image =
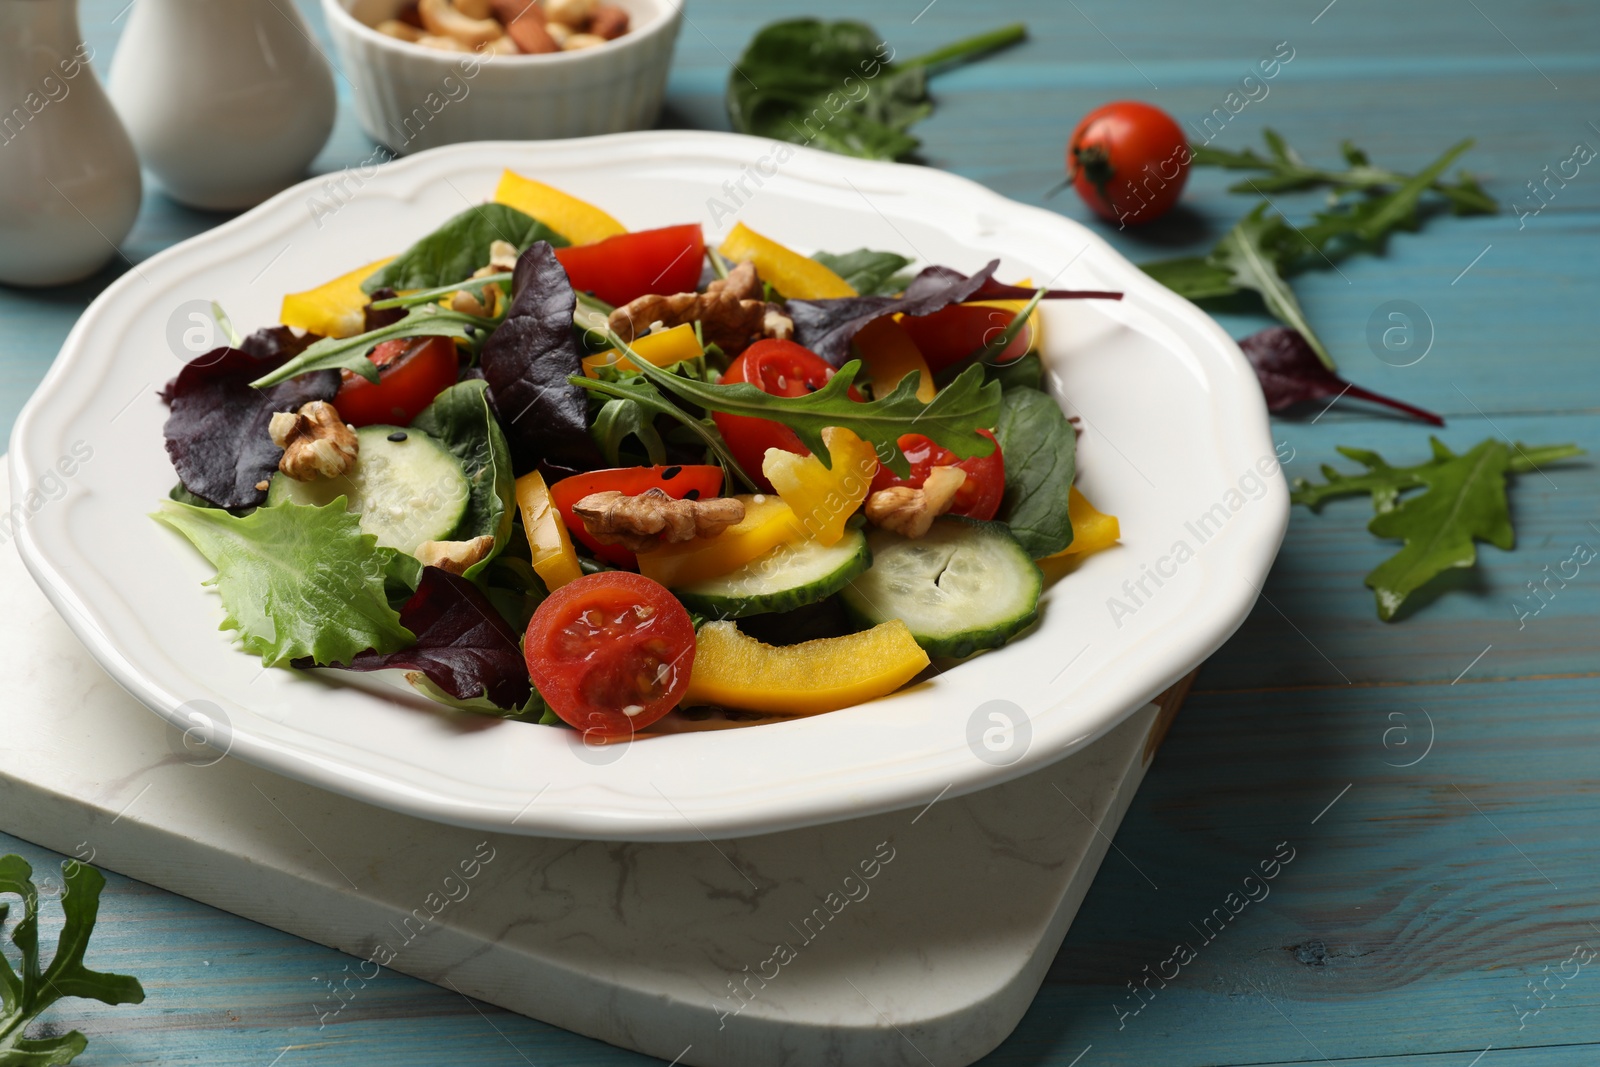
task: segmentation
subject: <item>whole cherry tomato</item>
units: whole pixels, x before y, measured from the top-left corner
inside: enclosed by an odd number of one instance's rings
[[[1069,180],[1085,203],[1100,216],[1120,224],[1145,224],[1165,214],[1177,201],[1186,182],[1191,156],[1186,136],[1171,115],[1151,105],[1136,101],[1121,101],[1102,106],[1087,114],[1074,131],[1067,146],[1066,163]]]
[[[898,322],[911,337],[934,373],[983,348],[1002,334],[1015,317],[1015,312],[1006,309],[975,304],[955,304],[927,316],[906,316]],[[1001,363],[1019,358],[1027,352],[1031,343],[1031,330],[1026,324],[994,362]]]
[[[672,294],[695,291],[700,278],[704,256],[703,233],[698,223],[617,235],[592,244],[554,249],[555,256],[566,270],[574,289],[588,292],[617,308],[640,296],[651,294]]]
[[[958,460],[955,454],[918,433],[900,436],[898,443],[910,463],[912,476],[902,479],[885,466],[880,466],[871,483],[872,493],[895,486],[921,487],[934,466],[957,466],[967,474],[966,480],[956,492],[949,514],[990,521],[997,514],[1005,490],[1005,472],[1003,456],[997,443],[991,455]],[[979,429],[978,433],[993,440],[995,436],[987,430]]]
[[[733,361],[720,380],[722,384],[749,383],[774,396],[797,397],[821,389],[836,371],[829,364],[811,351],[792,341],[769,339],[756,342]],[[809,451],[790,428],[773,420],[713,412],[713,419],[736,460],[755,481],[770,492],[771,488],[760,471],[768,448],[778,448],[801,455],[808,455]],[[853,400],[862,400],[860,394],[853,387],[849,394]]]
[[[342,372],[342,383],[332,402],[344,421],[355,426],[382,424],[406,425],[434,400],[441,391],[455,384],[458,377],[458,356],[454,340],[444,337],[423,337],[380,342],[368,357],[378,366],[379,380],[374,383],[348,370]]]
[[[674,499],[703,499],[720,495],[722,486],[722,469],[714,465],[673,465],[605,469],[574,475],[556,482],[550,488],[550,495],[571,534],[592,551],[597,558],[615,566],[638,569],[635,553],[619,545],[602,543],[596,540],[573,510],[573,505],[589,494],[615,490],[631,497],[657,487]]]
[[[529,623],[524,640],[524,653],[531,681],[556,715],[578,730],[603,738],[625,737],[655,722],[679,703],[688,685],[695,653],[695,630],[686,609],[665,587],[636,573],[608,571],[587,575],[562,585],[540,604]]]

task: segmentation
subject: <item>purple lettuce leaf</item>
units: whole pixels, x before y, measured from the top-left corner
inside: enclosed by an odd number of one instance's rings
[[[538,466],[549,476],[560,476],[607,465],[588,430],[588,402],[586,390],[570,384],[567,377],[582,374],[582,354],[574,336],[573,319],[576,297],[565,271],[547,242],[537,241],[520,255],[513,276],[513,298],[505,319],[485,343],[480,362],[492,404],[511,447],[515,470],[526,471]]]
[[[471,581],[432,566],[424,568],[416,591],[400,609],[400,623],[418,637],[414,645],[393,653],[362,652],[341,669],[365,672],[393,668],[421,671],[438,687],[459,700],[485,699],[511,712],[527,704],[531,688],[518,634]],[[296,667],[314,664],[297,662]]]
[[[217,348],[189,362],[160,394],[171,409],[164,428],[167,452],[186,490],[222,508],[254,507],[265,502],[266,492],[255,487],[275,473],[282,451],[269,438],[268,425],[274,412],[293,411],[311,400],[331,400],[341,384],[337,370],[305,375],[259,391],[248,384],[286,361],[316,338],[302,338],[281,327],[252,334],[237,348]]]
[[[1302,335],[1294,329],[1275,325],[1242,339],[1239,345],[1254,369],[1264,393],[1269,411],[1278,412],[1303,402],[1348,396],[1389,407],[1436,426],[1444,426],[1443,418],[1421,408],[1375,393],[1346,381],[1327,369]]]
[[[945,266],[928,266],[909,283],[901,297],[874,295],[818,300],[789,300],[786,308],[796,327],[796,340],[837,368],[850,359],[850,344],[856,334],[873,321],[893,312],[917,317],[932,314],[954,304],[972,300],[1033,298],[1035,290],[998,283],[992,277],[999,264],[998,258],[970,276]],[[1045,299],[1122,298],[1122,293],[1101,291],[1047,290]]]

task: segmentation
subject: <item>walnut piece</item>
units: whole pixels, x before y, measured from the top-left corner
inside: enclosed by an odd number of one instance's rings
[[[745,261],[732,270],[727,278],[711,281],[705,294],[693,293],[642,296],[611,312],[608,324],[625,342],[647,333],[657,322],[668,328],[699,320],[705,342],[718,345],[729,356],[736,355],[756,340],[767,338],[789,339],[794,333],[794,324],[778,306],[762,300],[763,287],[752,263]]]
[[[722,497],[700,500],[676,500],[659,488],[652,489],[631,497],[615,490],[590,494],[577,501],[572,508],[591,535],[600,543],[621,545],[635,552],[643,552],[667,544],[684,542],[699,537],[713,537],[745,518],[744,504],[736,498]]]
[[[319,476],[331,478],[346,474],[355,464],[359,447],[354,430],[343,422],[334,406],[326,401],[312,401],[302,406],[298,412],[281,412],[274,414],[269,424],[269,434],[274,444],[285,450],[278,467],[288,477],[301,481],[313,481]]]
[[[491,242],[489,267],[495,272],[505,272],[514,271],[518,258],[518,251],[515,245],[503,240],[496,239]]]
[[[495,537],[486,533],[465,541],[426,541],[419,544],[413,554],[424,566],[433,566],[457,575],[464,574],[466,569],[486,558],[494,547]]]
[[[866,503],[866,515],[874,524],[913,539],[925,536],[935,518],[950,510],[956,492],[966,481],[966,472],[955,466],[936,466],[930,470],[921,488],[894,486],[871,494]]]
[[[452,296],[450,310],[480,317],[489,317],[501,294],[499,283],[489,283],[483,287],[483,300],[466,289],[457,290]]]

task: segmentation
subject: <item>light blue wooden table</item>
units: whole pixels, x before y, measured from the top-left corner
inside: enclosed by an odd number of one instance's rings
[[[1404,623],[1379,624],[1360,578],[1391,549],[1365,534],[1366,503],[1335,503],[1319,518],[1297,509],[1263,604],[1204,669],[1027,1019],[988,1065],[1406,1064],[1410,1067],[1559,1067],[1600,1063],[1600,966],[1569,975],[1576,946],[1600,946],[1600,572],[1587,567],[1520,627],[1511,602],[1583,542],[1600,549],[1600,474],[1580,464],[1521,479],[1513,492],[1520,546],[1511,554],[1484,547],[1481,566]],[[1216,142],[1243,148],[1268,124],[1318,158],[1350,136],[1382,162],[1412,170],[1465,134],[1479,139],[1467,162],[1509,206],[1583,142],[1600,148],[1600,5],[1543,0],[1298,0],[1217,2],[826,0],[802,8],[825,16],[865,16],[909,54],[1021,17],[1034,39],[1002,58],[941,77],[938,114],[919,128],[929,161],[1033,204],[1059,179],[1064,139],[1082,112],[1113,97],[1143,97],[1194,123],[1220,104],[1256,60],[1287,40],[1295,58]],[[1393,242],[1387,258],[1357,258],[1296,283],[1303,303],[1350,378],[1447,414],[1446,441],[1465,447],[1490,434],[1600,449],[1600,162],[1558,189],[1537,217],[1443,218]],[[648,1061],[392,973],[371,985],[361,1007],[320,1031],[309,1004],[345,956],[113,875],[91,962],[142,977],[149,999],[136,1009],[67,1002],[54,1017],[91,1035],[83,1065],[623,1064]],[[720,94],[729,62],[760,23],[803,7],[692,0],[672,78],[665,124],[724,129]],[[7,430],[80,311],[115,273],[48,293],[0,289],[0,429]],[[1341,404],[1319,420],[1278,420],[1277,433],[1296,450],[1290,474],[1312,474],[1338,443],[1377,447],[1396,462],[1423,457],[1425,429]],[[1182,236],[1107,235],[1135,260],[1202,249],[1250,205],[1217,173],[1197,173],[1185,198],[1193,214]],[[1437,330],[1430,356],[1406,369],[1380,362],[1364,341],[1369,316],[1391,298],[1420,304]],[[149,195],[125,251],[134,262],[222,220]],[[1296,855],[1271,888],[1207,944],[1195,929],[1284,840]],[[103,74],[125,0],[83,0],[85,28]],[[347,107],[315,170],[334,170],[371,152]],[[1130,991],[1183,940],[1202,947],[1178,977],[1138,1001]],[[49,865],[61,858],[0,835],[0,847]],[[1221,320],[1238,336],[1267,322],[1244,313]],[[1293,215],[1316,204],[1309,194],[1278,201]],[[1084,208],[1066,196],[1049,206],[1080,219]]]

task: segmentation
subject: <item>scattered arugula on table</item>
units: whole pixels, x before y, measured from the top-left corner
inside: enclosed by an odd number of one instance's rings
[[[1276,131],[1266,127],[1262,132],[1268,155],[1263,157],[1250,148],[1234,151],[1207,145],[1191,146],[1192,165],[1258,172],[1258,177],[1248,178],[1229,187],[1229,192],[1262,194],[1327,187],[1339,192],[1365,192],[1406,184],[1413,176],[1373,165],[1367,154],[1347,139],[1339,146],[1346,168],[1337,170],[1313,166],[1305,161]],[[1474,176],[1462,170],[1454,183],[1434,179],[1427,188],[1446,197],[1457,215],[1496,214],[1499,207]]]
[[[1335,260],[1358,251],[1381,252],[1389,235],[1398,230],[1415,230],[1419,224],[1418,208],[1424,195],[1438,186],[1440,177],[1473,142],[1469,139],[1455,145],[1417,175],[1390,175],[1400,183],[1387,192],[1375,192],[1389,182],[1335,186],[1340,193],[1356,193],[1338,199],[1304,226],[1293,225],[1263,199],[1205,255],[1174,258],[1140,265],[1144,271],[1180,295],[1196,301],[1231,297],[1248,290],[1259,294],[1269,313],[1300,333],[1328,370],[1336,369],[1331,354],[1312,328],[1287,279],[1300,271],[1332,265]],[[1453,188],[1452,204],[1470,200],[1476,181],[1465,176]],[[1493,212],[1495,205],[1486,199],[1472,208],[1475,213]],[[1235,189],[1248,192],[1249,181]],[[1230,159],[1243,159],[1244,154],[1235,154]],[[1288,152],[1274,133],[1275,142]],[[1220,151],[1208,150],[1214,158]]]
[[[804,18],[774,22],[757,32],[730,72],[725,100],[730,121],[735,131],[870,159],[899,160],[915,151],[921,142],[907,130],[934,110],[925,84],[929,71],[1025,40],[1027,28],[1016,23],[913,58],[893,63],[894,49],[870,26],[857,22]]]
[[[97,917],[100,894],[106,881],[97,869],[69,859],[62,867],[64,888],[59,898],[65,918],[54,956],[42,971],[38,938],[39,895],[30,865],[19,855],[0,856],[0,894],[20,896],[23,910],[11,933],[11,941],[21,953],[21,974],[15,973],[5,955],[0,952],[0,1067],[56,1067],[69,1064],[88,1046],[86,1037],[76,1030],[33,1039],[24,1036],[28,1026],[56,1002],[67,997],[94,999],[109,1005],[138,1004],[144,1000],[144,990],[134,977],[88,970],[83,960]],[[7,920],[11,906],[0,903],[0,926]]]
[[[394,652],[416,640],[387,599],[386,578],[410,579],[420,572],[415,568],[398,569],[396,563],[403,554],[378,546],[373,535],[361,533],[358,516],[348,512],[343,495],[324,507],[283,503],[239,517],[218,509],[202,509],[169,500],[151,516],[184,535],[218,570],[207,583],[217,588],[226,614],[221,628],[235,630],[243,650],[260,656],[265,666],[287,665],[293,659],[308,658],[319,664],[346,663],[369,648],[381,653]]]
[[[1290,501],[1317,510],[1330,498],[1368,493],[1376,513],[1367,528],[1376,536],[1404,540],[1404,547],[1366,576],[1365,584],[1374,590],[1379,618],[1391,622],[1412,594],[1448,569],[1472,567],[1476,560],[1475,541],[1485,541],[1507,551],[1514,547],[1514,533],[1506,493],[1506,474],[1539,470],[1542,465],[1584,454],[1576,445],[1524,446],[1489,438],[1459,456],[1436,438],[1431,438],[1432,459],[1409,467],[1393,467],[1375,451],[1340,446],[1337,451],[1367,468],[1361,474],[1347,475],[1328,465],[1321,467],[1326,482],[1319,485],[1298,478]],[[1402,498],[1401,494],[1420,487],[1425,492]]]

